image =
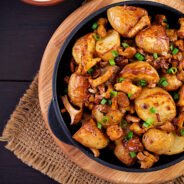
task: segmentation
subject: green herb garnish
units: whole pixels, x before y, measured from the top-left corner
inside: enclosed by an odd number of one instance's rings
[[[87,71],[88,74],[92,74],[94,70],[95,69],[91,68]]]
[[[128,139],[126,140],[129,140],[133,138],[133,132],[131,131],[129,131],[126,138]]]
[[[92,25],[92,29],[95,30],[96,30],[98,26],[97,22],[96,22]]]
[[[159,58],[158,57],[158,54],[157,53],[153,53],[154,60],[155,59]]]
[[[113,57],[117,57],[119,55],[118,52],[119,51],[114,50],[112,51],[111,52],[113,56]]]
[[[103,98],[101,101],[101,104],[104,105],[107,103],[107,99]]]
[[[145,87],[147,85],[147,81],[145,80],[139,80],[138,83],[139,86]]]
[[[115,66],[116,64],[114,59],[110,59],[109,62],[109,63],[111,66]]]
[[[168,84],[167,79],[165,78],[160,78],[159,83],[160,86],[166,87]]]
[[[180,132],[181,136],[184,136],[184,129],[181,129]]]
[[[153,107],[151,107],[150,110],[151,113],[155,114],[156,113],[156,109]]]
[[[131,98],[132,94],[130,93],[128,93],[128,97]]]
[[[109,99],[108,101],[108,105],[112,105],[112,100]]]
[[[174,48],[172,52],[173,55],[176,55],[179,51],[179,49],[178,48]]]
[[[97,122],[97,126],[100,130],[102,128],[102,124],[99,122]]]
[[[173,95],[173,99],[176,100],[180,99],[179,98],[179,94],[175,92]]]
[[[119,80],[118,81],[119,83],[125,80],[125,78],[121,77],[117,79]]]
[[[123,41],[122,45],[124,48],[128,48],[129,46],[130,45],[126,43],[124,42]]]
[[[120,127],[123,128],[127,128],[128,122],[126,120],[122,119],[122,121],[120,123]]]
[[[148,118],[143,124],[143,126],[147,128],[151,126],[153,123],[154,122],[152,118]]]
[[[94,34],[94,37],[96,41],[99,41],[101,39],[100,35],[96,34]]]
[[[129,152],[129,154],[131,158],[135,158],[136,157],[136,153],[134,152]]]
[[[168,69],[167,72],[169,74],[176,74],[177,72],[177,68],[176,67],[172,67]]]
[[[110,92],[110,96],[113,97],[117,96],[118,94],[118,92],[113,90]]]
[[[140,53],[136,53],[135,56],[136,59],[140,61],[144,61],[145,59],[145,57]]]
[[[173,43],[172,45],[171,43],[170,47],[169,47],[172,52],[174,48],[174,47]]]

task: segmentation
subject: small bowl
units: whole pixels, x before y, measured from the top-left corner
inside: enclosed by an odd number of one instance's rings
[[[56,61],[53,76],[52,86],[53,94],[53,98],[50,105],[49,110],[48,116],[49,122],[50,127],[57,138],[66,143],[74,146],[79,149],[89,157],[99,163],[107,167],[112,168],[118,170],[130,172],[150,172],[159,170],[164,169],[168,167],[178,163],[184,159],[184,153],[179,154],[171,156],[161,156],[158,162],[152,167],[148,169],[140,169],[140,165],[136,164],[130,167],[127,166],[119,161],[115,156],[112,151],[106,149],[102,149],[101,153],[99,158],[94,157],[92,153],[88,149],[77,142],[71,137],[78,129],[77,125],[73,126],[66,122],[70,122],[70,118],[67,114],[62,115],[60,109],[62,109],[63,105],[60,98],[64,93],[64,77],[71,74],[70,72],[69,63],[72,53],[72,48],[76,40],[80,37],[92,31],[90,26],[100,17],[106,17],[106,10],[111,7],[119,5],[128,5],[142,7],[148,11],[149,15],[153,16],[157,14],[163,14],[167,16],[169,22],[168,22],[171,28],[178,28],[178,18],[183,17],[183,13],[180,12],[170,7],[157,3],[146,1],[127,1],[113,4],[105,7],[97,11],[89,16],[76,27],[68,37],[60,50],[59,54]]]

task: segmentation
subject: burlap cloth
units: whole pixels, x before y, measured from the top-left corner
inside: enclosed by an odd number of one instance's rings
[[[21,161],[48,176],[58,182],[64,184],[109,184],[111,183],[101,179],[94,176],[80,168],[74,163],[68,159],[60,149],[55,143],[52,137],[46,127],[43,119],[41,113],[38,96],[38,76],[36,76],[29,88],[20,100],[20,101],[15,110],[11,116],[3,132],[3,136],[0,138],[1,141],[7,141],[6,148],[14,153]],[[184,184],[184,176],[183,176],[167,183],[168,184]]]

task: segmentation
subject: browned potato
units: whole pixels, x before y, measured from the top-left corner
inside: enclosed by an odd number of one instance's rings
[[[68,95],[72,103],[77,106],[82,107],[83,104],[87,98],[88,94],[88,90],[89,84],[87,77],[73,73],[70,78],[69,80],[68,89]]]
[[[111,140],[113,141],[118,139],[122,137],[123,135],[123,130],[120,126],[116,125],[112,125],[108,127],[106,131],[106,132],[110,139]]]
[[[159,81],[159,76],[156,70],[149,64],[145,62],[135,62],[133,63],[127,64],[120,73],[120,75],[121,77],[135,81],[138,81],[142,79],[147,81],[147,83],[151,85],[152,84],[157,84]]]
[[[180,88],[179,95],[179,99],[177,105],[180,106],[184,106],[184,85]]]
[[[184,151],[184,136],[179,136],[175,134],[174,135],[174,142],[167,153],[165,154],[167,155],[171,155],[178,154]]]
[[[140,151],[137,155],[137,157],[141,166],[142,169],[146,169],[152,167],[154,163],[158,161],[159,159],[159,157],[151,154],[149,152],[145,151],[141,152]]]
[[[117,31],[124,37],[134,37],[137,33],[138,32],[146,26],[151,24],[148,16],[147,11],[141,8],[130,6],[114,6],[116,7],[109,8],[107,11],[107,13],[108,19],[112,27]]]
[[[74,58],[76,63],[79,64],[81,64],[84,57],[87,57],[92,58],[95,51],[95,44],[96,42],[93,36],[93,33],[90,33],[78,39],[74,45],[72,50],[72,54]]]
[[[117,91],[121,91],[129,95],[129,98],[132,100],[136,98],[140,95],[142,88],[133,84],[132,83],[130,80],[125,80],[120,83],[115,84],[115,86],[114,86]]]
[[[181,25],[179,30],[178,31],[178,35],[180,38],[184,38],[184,18],[180,18],[179,21],[180,25]]]
[[[107,146],[109,141],[107,137],[98,129],[94,120],[92,119],[91,118],[88,122],[84,123],[80,129],[73,135],[73,137],[76,141],[89,148],[100,149],[101,149]]]
[[[175,138],[173,134],[174,133],[168,133],[165,131],[160,130],[156,129],[149,129],[143,136],[142,141],[144,145],[147,150],[160,155],[168,153],[172,145],[174,144]]]
[[[65,107],[69,114],[71,119],[71,123],[70,124],[72,125],[77,123],[81,120],[83,111],[81,107],[79,110],[74,108],[70,103],[68,100],[67,96],[66,95],[62,97],[62,100]]]
[[[125,147],[122,141],[117,141],[116,144],[116,146],[114,150],[114,153],[116,156],[120,161],[128,166],[132,165],[133,163],[134,165],[135,160],[133,157],[132,159],[129,153],[129,150]]]
[[[165,87],[164,88],[165,90],[170,91],[174,91],[178,89],[178,88],[182,86],[182,82],[179,80],[178,79],[176,76],[177,75],[165,74],[161,76],[165,78],[166,78],[166,79],[168,83],[169,84]]]
[[[114,58],[111,52],[114,50],[117,50],[120,45],[120,37],[119,33],[114,30],[109,30],[106,36],[106,37],[103,38],[98,41],[97,40],[96,47],[96,51],[99,57],[105,61],[109,61],[110,59]]]
[[[139,32],[136,36],[136,42],[137,46],[143,49],[147,52],[152,53],[156,53],[160,55],[167,55],[167,54],[169,50],[169,39],[166,34],[165,28],[163,26],[159,25],[153,25]]]
[[[136,99],[135,100],[135,109],[138,115],[142,120],[147,121],[148,119],[152,119],[153,120],[153,124],[154,126],[161,125],[168,121],[171,121],[176,115],[176,107],[174,102],[170,94],[166,91],[161,88],[157,87],[151,89],[147,88],[144,88],[142,91],[141,95]],[[151,112],[150,108],[154,108],[156,112],[154,113]]]

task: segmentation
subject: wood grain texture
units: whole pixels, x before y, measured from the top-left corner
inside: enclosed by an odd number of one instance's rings
[[[42,59],[40,70],[39,79],[39,95],[41,108],[43,115],[45,121],[48,128],[48,124],[47,117],[48,107],[52,97],[52,87],[51,85],[53,69],[58,53],[64,41],[76,25],[80,23],[86,17],[98,9],[110,4],[122,1],[118,0],[105,0],[101,1],[97,0],[93,0],[93,1],[81,7],[71,14],[58,28],[52,37],[48,44]],[[179,163],[178,164],[163,170],[149,173],[129,173],[115,170],[105,167],[90,159],[81,152],[76,148],[72,146],[64,144],[55,137],[51,132],[55,140],[60,147],[67,156],[78,165],[82,168],[93,174],[97,176],[105,179],[112,182],[119,183],[129,183],[133,184],[152,183],[158,183],[170,180],[184,174],[184,166],[183,168],[184,161]],[[184,13],[184,2],[180,0],[171,1],[169,0],[155,0],[153,1],[168,5]],[[74,17],[78,17],[77,19]]]

